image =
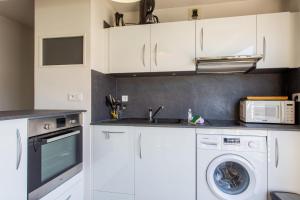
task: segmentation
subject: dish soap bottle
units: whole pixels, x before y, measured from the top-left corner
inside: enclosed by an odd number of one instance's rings
[[[191,122],[193,118],[192,111],[190,108],[188,111],[188,123],[190,123]]]

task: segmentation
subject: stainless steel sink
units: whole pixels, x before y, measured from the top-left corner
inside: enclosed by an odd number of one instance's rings
[[[184,120],[180,119],[155,119],[150,123],[159,124],[179,124],[184,123]]]

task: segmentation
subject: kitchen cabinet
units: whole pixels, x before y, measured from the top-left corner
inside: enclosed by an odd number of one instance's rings
[[[177,22],[148,25],[130,26],[126,27],[110,28],[109,58],[110,73],[129,73],[154,72],[183,71],[191,71],[195,70],[195,66],[194,62],[195,56],[195,21],[186,21],[184,22]]]
[[[295,49],[294,45],[295,41],[294,28],[293,21],[293,17],[292,13],[287,12],[283,13],[262,14],[257,16],[257,44],[258,54],[263,55],[263,59],[257,63],[257,68],[290,68],[295,67]]]
[[[0,166],[0,199],[7,200],[27,200],[27,119],[19,119],[21,120],[16,120],[0,121],[0,159],[2,163]]]
[[[196,176],[196,150],[195,131],[194,129],[172,128],[139,128],[136,133],[135,142],[137,146],[135,153],[135,200],[195,200]]]
[[[93,200],[134,200],[134,195],[122,194],[115,193],[103,192],[94,191],[93,194]]]
[[[299,157],[300,147],[299,143],[300,139],[300,131],[268,131],[268,146],[269,150],[268,161],[268,187],[269,191],[286,191],[291,192],[300,193],[300,184],[299,186],[300,175],[299,171],[300,167],[300,162]]]
[[[249,55],[256,55],[256,14],[251,16],[246,16],[232,17],[212,19],[198,20],[196,23],[196,51],[197,57],[207,57],[226,56]]]
[[[93,190],[96,192],[97,196],[101,196],[105,199],[110,199],[105,192],[112,193],[121,195],[121,194],[130,195],[134,195],[134,135],[130,127],[110,126],[94,126],[92,131],[93,135],[93,154],[92,164],[93,170]],[[94,198],[94,200],[101,199],[103,198]],[[103,192],[105,193],[100,194],[99,192]]]
[[[182,22],[176,22],[155,24],[151,25],[151,71],[154,72],[180,71],[195,71],[195,65],[194,61],[195,57],[195,21],[184,21]]]
[[[133,26],[119,27],[111,28],[109,31],[109,69],[110,73],[122,73],[145,72],[150,72],[150,25],[140,25],[138,26]]]

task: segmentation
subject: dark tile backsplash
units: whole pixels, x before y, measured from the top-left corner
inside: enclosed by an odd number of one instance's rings
[[[282,82],[282,74],[241,74],[239,75],[206,75],[184,76],[144,77],[117,78],[117,94],[120,99],[122,95],[129,95],[129,101],[127,105],[127,110],[123,112],[122,117],[126,118],[139,117],[147,117],[148,107],[155,109],[160,105],[164,105],[165,109],[159,114],[159,117],[166,118],[187,118],[188,109],[191,108],[194,113],[198,113],[208,119],[218,119],[231,120],[238,119],[239,107],[239,99],[248,95],[281,95],[284,90]]]
[[[109,94],[116,95],[116,80],[115,78],[108,75],[103,74],[99,72],[92,70],[91,74],[92,78],[92,121],[98,121],[108,119],[110,118],[109,111],[109,110],[105,103],[105,97]]]
[[[299,69],[295,69],[291,70],[285,74],[284,73],[285,84],[286,82],[285,86],[288,93],[290,95],[294,93],[299,93],[300,91],[300,67]]]
[[[149,107],[155,109],[160,105],[164,105],[165,109],[159,114],[159,117],[166,118],[187,118],[187,112],[190,107],[194,113],[198,113],[208,119],[222,119],[231,120],[238,119],[240,98],[249,95],[290,95],[295,92],[300,92],[300,69],[295,69],[285,73],[255,74],[216,75],[173,76],[145,77],[138,77],[116,78],[92,70],[92,120],[95,121],[110,119],[109,111],[105,104],[105,96],[109,94],[117,95],[119,99],[123,95],[129,95],[129,101],[126,109],[122,114],[122,118],[136,118],[147,117]]]

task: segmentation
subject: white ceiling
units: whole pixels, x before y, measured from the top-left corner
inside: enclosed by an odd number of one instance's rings
[[[35,25],[34,24],[34,0],[0,0],[0,15],[14,20],[26,25],[31,26]]]
[[[237,1],[245,1],[243,0],[156,0],[156,9],[171,8],[177,7],[181,7],[197,5],[210,4],[223,3]],[[139,9],[139,2],[135,3],[119,3],[109,0],[107,1],[111,1],[113,7],[119,12],[123,12],[138,11]]]

